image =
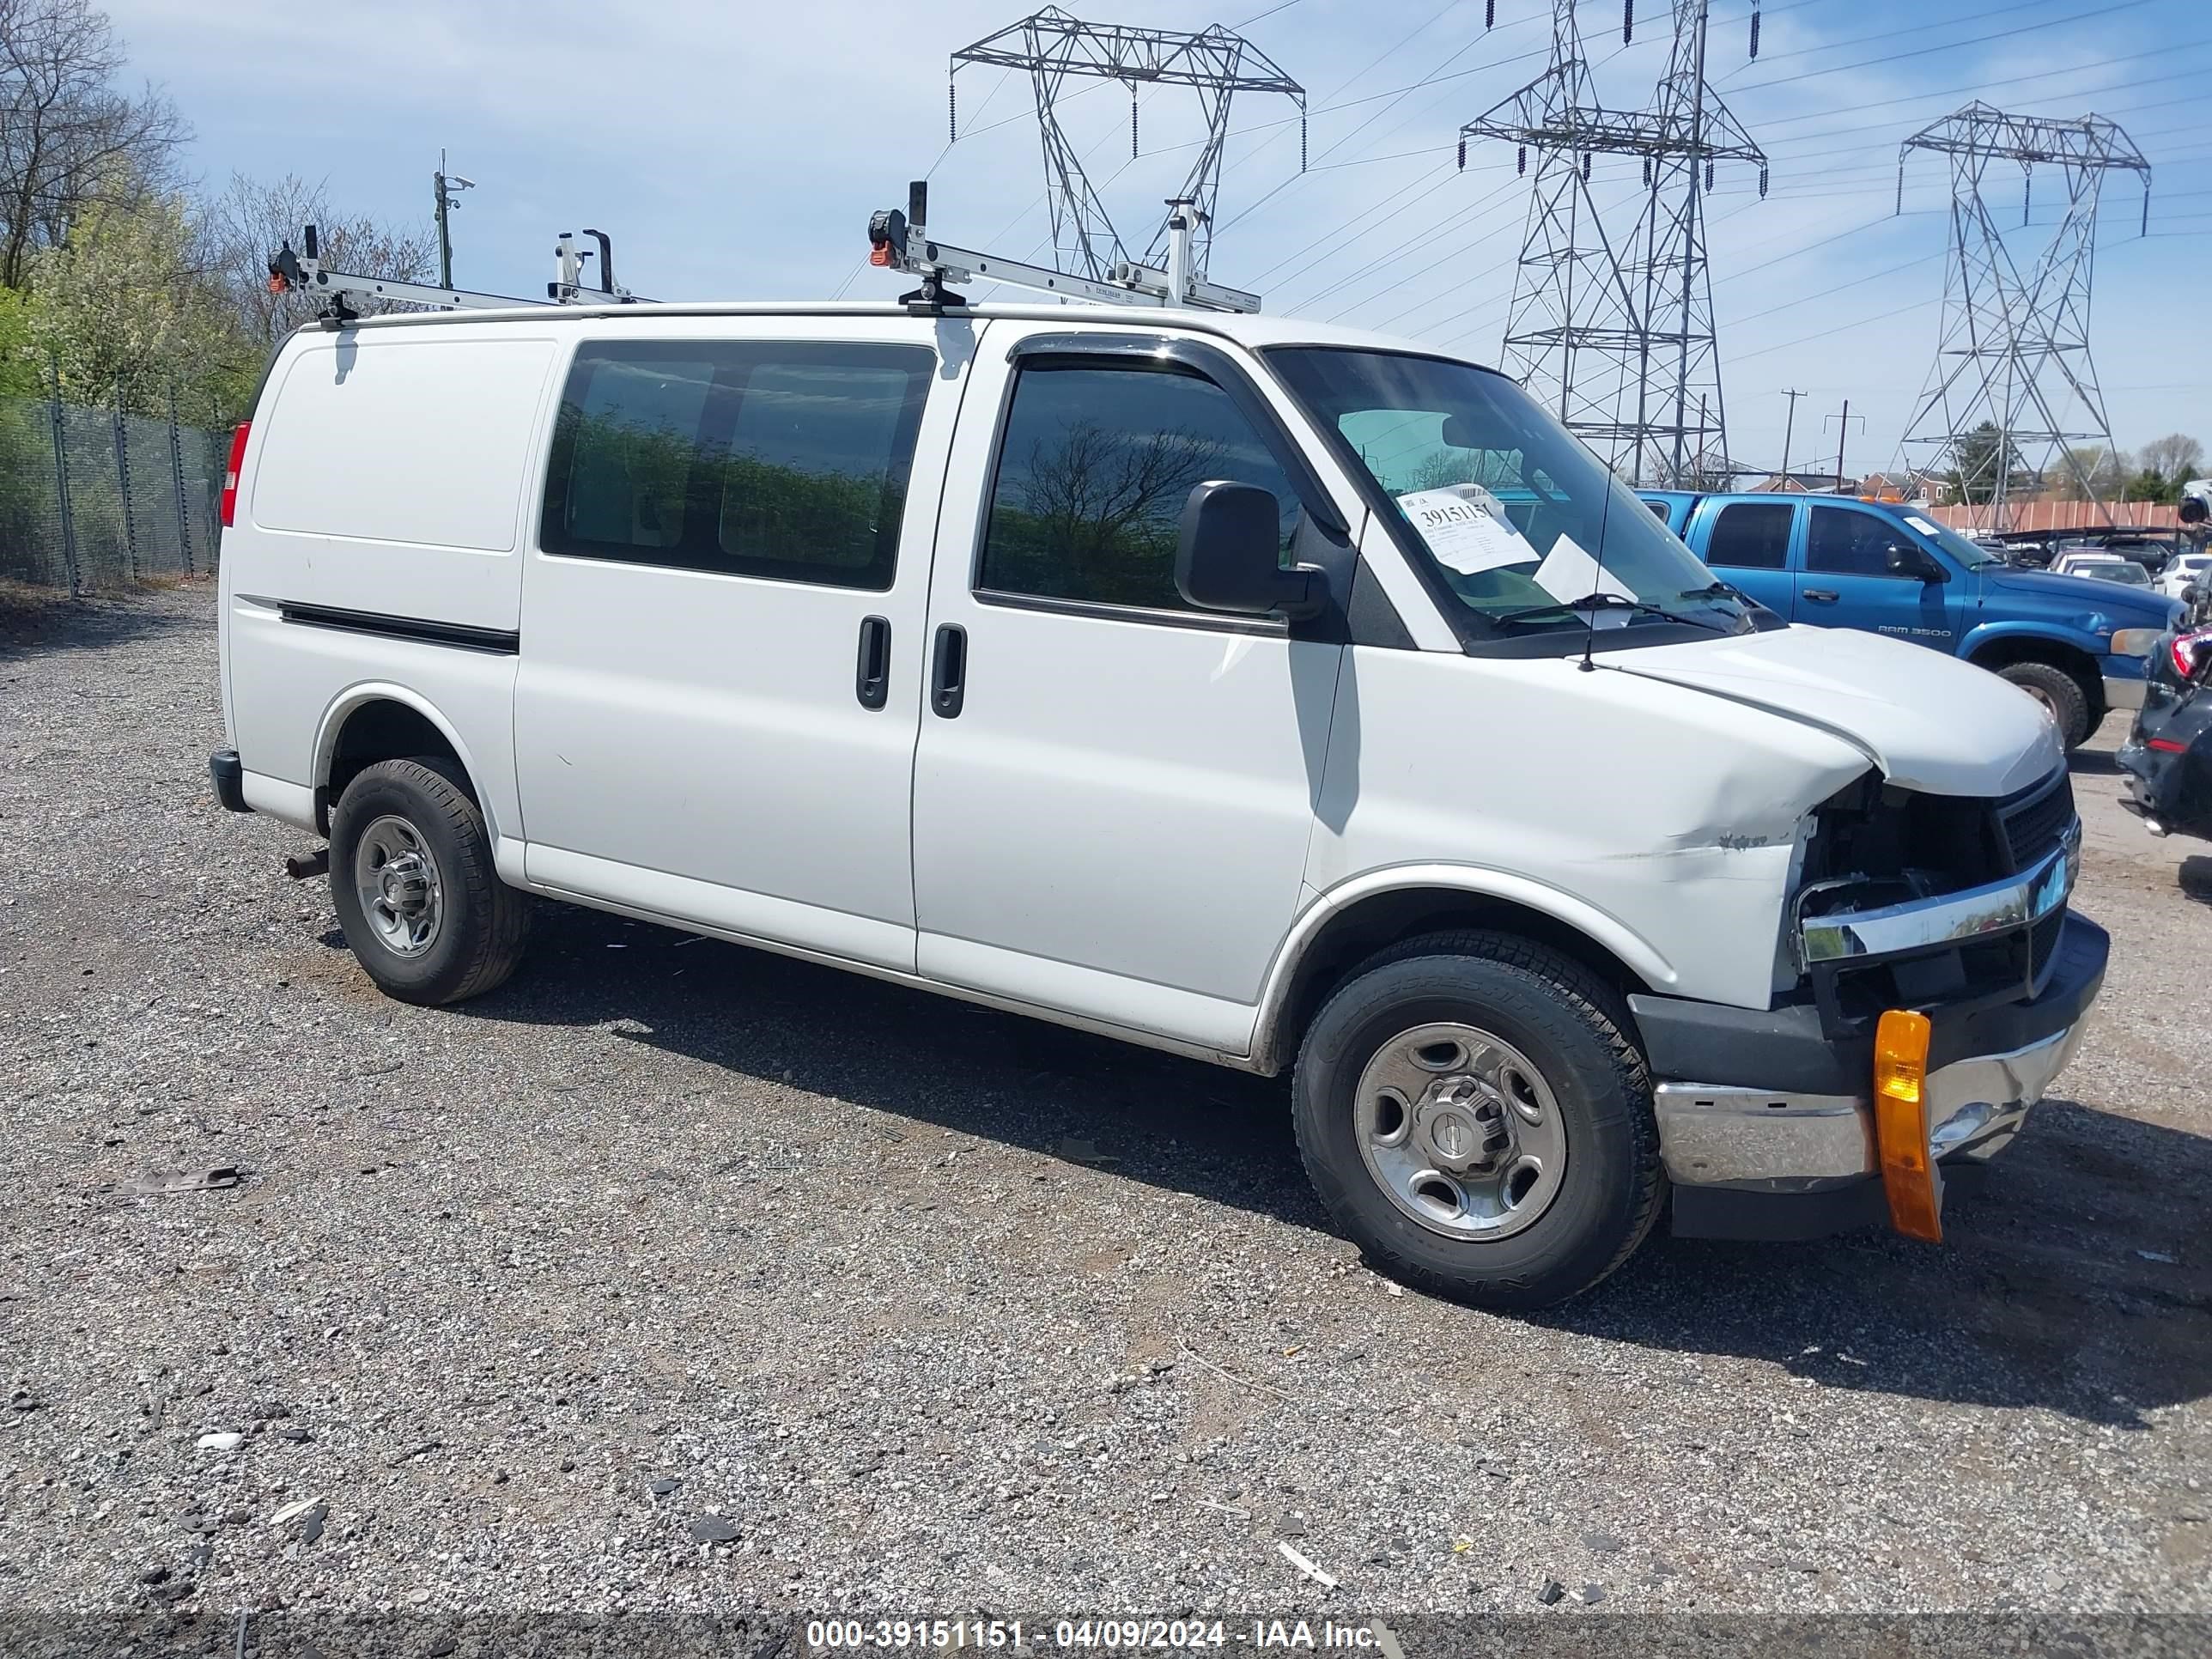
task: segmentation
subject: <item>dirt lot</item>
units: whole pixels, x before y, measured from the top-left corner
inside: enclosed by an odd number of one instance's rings
[[[1397,1291],[1328,1231],[1298,1170],[1282,1087],[605,915],[547,908],[530,962],[504,991],[462,1010],[422,1012],[380,999],[342,947],[324,884],[285,878],[298,834],[215,809],[204,760],[221,739],[210,592],[205,588],[17,623],[0,643],[0,1607],[194,1608],[1341,1609],[1541,1611],[1547,1579],[1565,1588],[1557,1608],[2212,1610],[2212,846],[2151,840],[2115,806],[2114,724],[2077,767],[2090,844],[2080,905],[2113,929],[2115,961],[2098,1024],[2058,1092],[1933,1249],[1875,1236],[1781,1249],[1658,1241],[1602,1291],[1553,1317],[1500,1319]],[[148,1170],[247,1170],[229,1189],[145,1193]],[[1279,1540],[1343,1581],[1333,1593],[1297,1574]]]

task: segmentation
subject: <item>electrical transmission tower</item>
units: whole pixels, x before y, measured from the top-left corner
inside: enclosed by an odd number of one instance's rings
[[[1709,0],[1674,0],[1669,64],[1648,110],[1615,112],[1597,103],[1571,0],[1553,0],[1551,62],[1543,75],[1460,130],[1460,165],[1464,167],[1468,141],[1489,138],[1513,143],[1522,173],[1536,151],[1535,179],[1504,337],[1503,365],[1614,468],[1640,482],[1691,483],[1712,471],[1731,474],[1706,251],[1705,202],[1722,160],[1757,165],[1762,197],[1768,180],[1766,159],[1705,78]],[[1642,198],[1636,219],[1616,238],[1593,190],[1593,158],[1601,155],[1636,156],[1641,162]],[[1623,42],[1632,30],[1633,0],[1626,0]],[[1757,55],[1758,15],[1753,14],[1752,52]]]
[[[1189,204],[1199,214],[1194,244],[1194,274],[1205,275],[1231,103],[1236,93],[1272,93],[1289,97],[1299,109],[1301,172],[1305,155],[1305,95],[1303,88],[1243,36],[1216,25],[1194,33],[1084,22],[1056,7],[1048,7],[951,55],[953,75],[964,64],[992,64],[1027,71],[1031,80],[1042,143],[1053,244],[1060,268],[1103,279],[1131,257],[1059,120],[1056,106],[1070,77],[1117,80],[1130,89],[1131,155],[1138,154],[1137,91],[1143,84],[1188,86],[1196,91],[1208,133],[1174,202]],[[1172,205],[1150,239],[1141,264],[1156,264],[1164,258],[1176,210]],[[951,129],[957,136],[957,100]]]
[[[1936,359],[1900,445],[1917,483],[1941,473],[1966,503],[1988,507],[1990,527],[2008,527],[2010,497],[2023,485],[2039,488],[2057,465],[2072,476],[2086,500],[2098,501],[2098,489],[2076,454],[2076,446],[2094,441],[2109,455],[2112,439],[2087,340],[2098,203],[2105,174],[2116,167],[2138,173],[2143,186],[2143,227],[2148,222],[2150,165],[2118,125],[2099,116],[2070,120],[2006,114],[1978,100],[1905,139],[1899,155],[1899,208],[1908,153],[1924,149],[1951,156],[1952,195],[1942,321]],[[2057,165],[2067,188],[2067,209],[2025,278],[2008,251],[1982,191],[1986,171],[1993,161],[2015,161],[2022,176],[2021,224],[2027,222],[2034,167]]]

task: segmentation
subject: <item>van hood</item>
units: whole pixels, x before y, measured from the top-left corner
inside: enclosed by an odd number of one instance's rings
[[[2086,614],[2101,612],[2111,628],[2134,626],[2166,626],[2177,603],[2148,586],[2140,588],[2087,578],[2010,568],[1984,568],[1989,586],[1999,591],[2026,593],[2068,604]],[[2098,633],[2096,627],[2084,627],[2083,632]]]
[[[2045,777],[2063,763],[2063,748],[2055,723],[2038,702],[1996,675],[1930,650],[1868,633],[1792,625],[1760,633],[1620,653],[1607,665],[1632,674],[1724,697],[1832,733],[1863,750],[1889,781],[1905,788],[1950,796],[1992,797],[2011,793]]]

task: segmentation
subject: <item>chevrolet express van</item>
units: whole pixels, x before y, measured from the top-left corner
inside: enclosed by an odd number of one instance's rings
[[[536,895],[663,923],[1269,1075],[1289,1072],[1296,1137],[1328,1211],[1377,1265],[1425,1287],[1498,1307],[1536,1308],[1585,1290],[1631,1255],[1666,1209],[1683,1233],[1795,1238],[1877,1222],[1938,1237],[1942,1164],[1996,1152],[2067,1060],[2103,979],[2107,936],[2068,908],[2081,838],[2054,722],[2031,697],[1978,669],[1879,636],[1795,627],[1738,596],[1510,380],[1399,342],[1294,321],[1160,308],[664,304],[398,316],[308,326],[284,343],[233,451],[221,569],[224,803],[325,835],[335,906],[364,971],[394,997],[439,1005],[492,991],[517,964]]]

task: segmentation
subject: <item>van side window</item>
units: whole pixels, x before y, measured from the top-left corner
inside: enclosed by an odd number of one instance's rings
[[[1891,569],[1887,551],[1892,544],[1904,546],[1910,541],[1905,532],[1886,518],[1850,507],[1814,508],[1808,532],[1807,569],[1818,572],[1883,577],[1903,574]]]
[[[1157,610],[1189,611],[1174,586],[1173,568],[1181,516],[1189,489],[1202,481],[1227,479],[1271,490],[1278,502],[1285,556],[1299,515],[1300,499],[1261,438],[1221,388],[1195,374],[1166,370],[1040,365],[1020,371],[1002,441],[976,587],[982,591]]]
[[[1795,508],[1788,503],[1733,503],[1721,509],[1710,535],[1705,562],[1711,566],[1779,570],[1786,568],[1791,517]]]
[[[880,591],[892,586],[906,489],[935,354],[925,348],[879,344],[626,341],[587,343],[578,349],[556,419],[541,520],[540,546],[552,554]]]

